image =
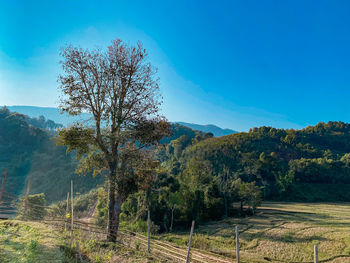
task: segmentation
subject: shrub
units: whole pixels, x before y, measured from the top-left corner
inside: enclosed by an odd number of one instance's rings
[[[44,218],[46,214],[46,210],[45,208],[46,202],[44,193],[40,193],[40,194],[29,195],[27,200],[26,202],[25,198],[21,198],[21,201],[19,205],[18,211],[19,215],[21,215],[23,219],[30,220],[40,220]]]

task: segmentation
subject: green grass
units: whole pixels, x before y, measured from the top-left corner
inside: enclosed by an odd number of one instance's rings
[[[87,235],[86,233],[75,229],[74,238],[74,245],[73,250],[69,250],[69,232],[60,233],[50,226],[37,222],[12,220],[0,221],[0,263],[77,263],[75,247],[75,242],[78,242],[85,262],[98,263],[116,262],[120,263],[149,262],[147,263],[166,262],[148,254],[144,251],[116,243],[105,242],[105,237],[98,235]]]
[[[197,226],[192,244],[194,248],[211,252],[233,259],[235,258],[235,241],[234,239],[235,225],[239,225],[240,235],[241,261],[246,263],[253,262],[313,262],[313,246],[317,243],[319,251],[319,259],[322,262],[331,262],[335,263],[344,262],[350,262],[350,204],[342,203],[331,204],[309,203],[278,203],[271,202],[264,203],[255,216],[243,218],[230,218],[216,222],[212,222]],[[188,241],[188,237],[189,233],[185,232],[168,234],[158,236],[158,238],[171,242],[179,246],[185,246]]]
[[[32,263],[44,263],[51,262],[70,263],[75,261],[71,260],[62,248],[62,242],[52,229],[40,223],[35,222],[6,221],[2,221],[0,224],[0,263],[15,263],[19,262]]]

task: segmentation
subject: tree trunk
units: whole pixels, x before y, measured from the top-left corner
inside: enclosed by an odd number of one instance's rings
[[[225,213],[225,217],[228,217],[228,202],[227,197],[225,192],[223,198],[224,196],[224,203]]]
[[[119,227],[120,220],[120,216],[121,210],[122,202],[121,198],[120,198],[117,193],[116,198],[115,215],[115,225],[113,227],[115,239],[114,241],[118,240],[117,239]]]
[[[170,228],[170,232],[172,232],[173,226],[174,211],[174,207],[172,207],[171,210],[171,221]]]
[[[117,239],[120,220],[121,207],[123,202],[122,201],[121,197],[115,191],[115,183],[111,182],[110,181],[109,194],[108,217],[107,234],[107,238],[109,241],[116,242]]]
[[[120,220],[119,219],[121,211],[122,200],[121,196],[117,193],[116,192],[116,168],[117,164],[115,163],[111,163],[110,166],[109,184],[108,193],[108,213],[107,234],[107,239],[110,241],[115,242],[117,239],[117,237],[119,225]]]
[[[114,179],[113,173],[112,170],[110,176],[109,180],[108,197],[108,213],[107,232],[107,239],[110,241],[115,242],[116,240],[116,235],[115,228],[114,230],[116,224],[115,220],[116,218],[115,207],[116,203],[115,196],[115,183],[113,179]]]
[[[163,218],[163,225],[166,232],[168,232],[167,221],[167,212],[165,212]]]

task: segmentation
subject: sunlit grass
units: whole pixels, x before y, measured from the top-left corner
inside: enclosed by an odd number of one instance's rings
[[[31,263],[64,262],[68,263],[72,261],[67,258],[63,250],[60,249],[60,242],[59,238],[52,229],[40,223],[34,222],[6,221],[2,221],[0,224],[0,263],[13,263],[22,262]]]
[[[235,253],[235,226],[239,224],[240,234],[241,263],[266,262],[296,262],[300,263],[313,262],[313,246],[317,244],[319,249],[319,262],[330,262],[335,263],[350,262],[350,204],[343,203],[333,204],[287,203],[270,203],[264,203],[255,216],[243,218],[229,218],[216,222],[209,222],[205,224],[197,224],[192,244],[193,250],[200,250],[206,253],[214,253],[219,257],[231,258],[234,263]],[[67,248],[67,236],[56,233],[48,226],[37,222],[3,221],[0,225],[0,263],[19,262],[76,262],[69,258],[62,247],[65,242]],[[106,242],[104,237],[90,235],[76,230],[74,239],[78,241],[83,255],[89,258],[90,262],[170,262],[165,260],[159,260],[159,255],[148,255],[143,244],[136,240],[130,239],[126,236],[120,235],[121,240],[124,244]],[[176,246],[186,249],[189,231],[182,231],[169,234],[153,235],[154,238],[170,242]]]
[[[235,225],[239,225],[240,233],[241,262],[252,262],[313,262],[313,246],[317,244],[319,249],[319,260],[326,262],[350,262],[350,204],[342,203],[333,204],[309,203],[276,203],[271,202],[264,203],[255,216],[243,218],[230,218],[217,222],[211,222],[197,226],[193,241],[193,247],[202,250],[208,251],[231,258],[235,258],[235,250],[234,229]],[[175,233],[159,236],[160,239],[169,241],[180,246],[186,245],[188,238],[188,233]]]

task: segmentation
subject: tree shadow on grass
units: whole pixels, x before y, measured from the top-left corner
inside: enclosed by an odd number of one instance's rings
[[[317,227],[345,227],[349,228],[349,224],[341,222],[334,221],[332,216],[325,214],[306,212],[287,211],[280,209],[270,209],[264,208],[259,210],[260,214],[254,218],[248,223],[253,225],[253,227],[262,230],[254,233],[244,233],[245,237],[249,240],[257,239],[278,242],[291,243],[298,242],[308,242],[315,241],[317,242],[330,240],[317,233],[306,237],[301,236],[300,234],[304,230]],[[289,229],[282,226],[287,223],[295,223],[300,224],[300,228]],[[269,232],[269,230],[277,229],[277,233]],[[278,229],[280,229],[281,233],[278,233]],[[265,220],[259,221],[260,218]],[[325,230],[323,233],[329,231]]]
[[[327,214],[314,213],[310,212],[291,211],[287,211],[279,209],[270,209],[265,208],[259,209],[263,214],[264,218],[270,218],[275,222],[293,222],[309,224],[317,226],[325,227],[329,226],[336,227],[349,227],[349,222],[340,222],[334,217]]]

